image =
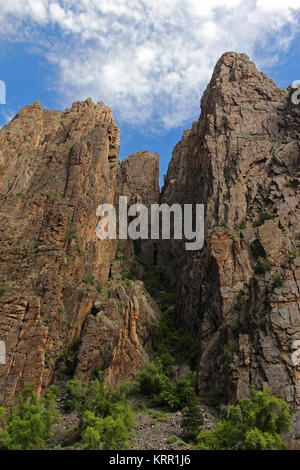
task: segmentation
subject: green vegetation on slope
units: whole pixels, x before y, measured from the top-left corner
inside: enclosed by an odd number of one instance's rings
[[[35,392],[35,385],[27,382],[19,396],[18,403],[14,405],[6,412],[4,408],[0,408],[0,449],[13,450],[32,450],[41,449],[50,435],[52,424],[58,421],[59,417],[59,413],[56,408],[57,388],[52,386],[43,398],[38,398]]]
[[[77,380],[72,380],[67,383],[66,388],[67,395],[65,405],[68,412],[76,411],[80,415],[81,421],[81,447],[90,450],[95,450],[100,448],[108,450],[116,449],[121,450],[130,448],[130,440],[132,437],[132,431],[135,423],[133,409],[127,402],[128,397],[130,390],[130,385],[126,382],[119,387],[119,389],[114,389],[104,384],[104,377],[102,373],[98,379],[86,384]]]
[[[230,406],[226,418],[216,426],[214,430],[210,431],[201,431],[197,437],[197,444],[195,448],[198,450],[231,450],[235,449],[252,450],[283,450],[288,448],[286,444],[281,437],[279,433],[289,430],[291,425],[291,417],[288,405],[282,400],[271,396],[269,390],[257,391],[253,388],[251,398],[243,399],[235,406]]]
[[[129,402],[130,396],[138,392],[151,399],[152,403],[169,411],[182,410],[182,418],[183,439],[197,450],[231,450],[235,449],[254,450],[267,450],[288,449],[279,433],[290,430],[291,420],[289,406],[283,401],[271,396],[268,390],[260,392],[253,389],[251,398],[241,400],[237,405],[229,407],[226,417],[211,431],[202,430],[204,421],[196,391],[195,365],[199,352],[198,344],[177,323],[175,308],[176,297],[170,286],[163,270],[145,265],[144,281],[148,291],[152,294],[163,312],[159,325],[150,325],[152,336],[151,362],[143,367],[134,383],[125,382],[117,389],[113,389],[104,383],[104,373],[99,374],[99,378],[88,383],[84,383],[78,380],[71,380],[66,383],[65,413],[74,413],[79,420],[79,424],[72,428],[70,445],[74,448],[92,450],[96,449],[119,450],[132,448],[134,423],[134,411]],[[7,410],[0,408],[0,449],[41,449],[51,445],[51,433],[60,432],[53,430],[53,424],[59,421],[60,415],[57,409],[57,387],[50,387],[44,398],[38,398],[33,384],[26,384],[19,397],[18,403]],[[61,354],[60,362],[72,365],[80,340],[76,340],[68,351]],[[153,410],[153,420],[165,421],[167,414],[161,411]],[[171,436],[170,443],[177,441],[177,436]],[[276,278],[273,283],[279,285],[282,279]],[[264,263],[258,261],[260,269],[265,267]],[[127,271],[123,278],[128,279]]]
[[[148,264],[144,261],[145,270],[143,280],[146,288],[155,299],[162,311],[161,319],[159,324],[149,325],[152,333],[152,348],[151,355],[152,359],[151,363],[143,367],[136,380],[136,390],[145,395],[152,398],[155,404],[166,407],[171,410],[177,410],[182,409],[189,404],[196,402],[196,395],[195,388],[196,384],[195,373],[192,371],[195,367],[199,349],[193,338],[189,335],[181,328],[177,325],[175,308],[176,296],[170,285],[167,274],[161,268]],[[181,366],[185,370],[185,374],[178,373]]]

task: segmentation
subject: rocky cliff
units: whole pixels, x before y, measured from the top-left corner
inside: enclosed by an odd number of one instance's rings
[[[274,394],[289,402],[293,410],[293,423],[292,440],[300,437],[300,254],[299,181],[300,151],[300,108],[291,103],[291,91],[277,88],[274,82],[258,71],[245,54],[226,53],[219,60],[201,102],[201,114],[190,130],[185,131],[181,142],[175,147],[162,192],[162,203],[205,203],[205,245],[202,251],[187,255],[178,241],[160,245],[160,262],[165,263],[166,259],[179,280],[177,286],[179,292],[177,310],[181,323],[198,338],[201,348],[197,374],[200,393],[214,393],[225,401],[235,402],[240,398],[248,395],[252,384],[261,387],[268,385]]]
[[[123,184],[122,193],[124,195],[128,195],[132,198],[139,200],[148,207],[152,204],[157,203],[159,199],[160,190],[158,182],[159,180],[159,157],[158,153],[153,154],[147,151],[141,151],[130,155],[128,158],[122,161],[121,168]]]
[[[21,110],[15,118],[0,130],[0,260],[0,339],[6,343],[6,365],[0,365],[0,392],[2,401],[14,396],[26,381],[35,381],[38,393],[48,386],[61,359],[81,343],[75,368],[75,377],[89,378],[96,369],[109,369],[109,380],[114,383],[121,378],[134,376],[140,365],[147,357],[143,347],[147,342],[146,321],[157,320],[159,312],[141,285],[124,286],[125,278],[114,280],[111,289],[104,287],[111,275],[118,242],[114,240],[98,240],[95,229],[97,224],[96,209],[100,203],[113,203],[122,189],[122,180],[119,159],[119,131],[108,108],[101,102],[95,105],[89,98],[86,102],[75,102],[71,108],[61,112],[42,110],[38,102]]]
[[[244,54],[226,53],[219,60],[201,102],[201,114],[174,149],[161,194],[158,185],[159,158],[157,154],[138,152],[119,164],[119,131],[108,108],[102,103],[94,104],[90,99],[62,112],[42,110],[38,102],[24,108],[0,133],[0,340],[6,342],[6,364],[0,364],[0,393],[2,402],[18,393],[25,381],[35,381],[39,393],[61,374],[89,381],[97,370],[106,370],[106,380],[115,385],[125,378],[134,378],[142,365],[148,361],[147,349],[152,347],[148,324],[158,322],[160,311],[140,280],[131,277],[142,277],[143,267],[135,255],[137,250],[167,269],[177,288],[177,322],[195,337],[201,347],[197,370],[199,393],[214,395],[219,402],[232,403],[249,394],[252,385],[262,388],[268,385],[274,394],[290,403],[293,414],[292,445],[299,448],[300,424],[300,221],[299,215],[300,108],[291,103],[291,90],[280,89],[254,66]],[[97,224],[96,209],[100,203],[117,203],[120,194],[127,195],[130,202],[180,204],[205,204],[205,243],[203,249],[192,253],[185,251],[182,241],[174,240],[147,241],[134,244],[130,241],[98,240],[95,229]]]

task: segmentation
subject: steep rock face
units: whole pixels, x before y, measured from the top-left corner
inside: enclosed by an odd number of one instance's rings
[[[110,110],[101,102],[95,105],[90,98],[86,102],[75,102],[71,108],[61,112],[42,110],[38,102],[21,110],[13,121],[0,130],[0,260],[0,339],[6,343],[6,364],[0,364],[0,397],[3,402],[15,395],[26,381],[35,382],[39,393],[51,383],[59,354],[66,350],[86,331],[93,320],[99,301],[99,293],[110,276],[111,264],[117,250],[117,240],[98,240],[96,233],[97,218],[96,210],[100,203],[114,203],[122,186],[118,157],[119,145],[119,131],[114,122]],[[117,375],[120,367],[122,377],[131,377],[132,370],[145,360],[143,349],[145,330],[145,315],[153,308],[157,317],[156,307],[150,308],[141,287],[135,286],[131,296],[126,296],[120,281],[116,302],[109,299],[101,308],[111,328],[105,341],[115,346],[103,360],[106,368],[111,366],[110,379],[115,383],[114,370]],[[117,364],[121,349],[129,358],[133,348],[121,346],[130,341],[143,359],[132,364],[124,359]],[[81,350],[76,375],[82,376],[84,354]],[[100,336],[104,335],[105,326],[98,331]],[[143,325],[138,324],[141,317]]]
[[[131,271],[142,274],[143,268],[135,257],[135,251],[140,250],[148,254],[153,252],[153,245],[151,240],[136,241],[128,240],[119,240],[117,253],[111,264],[110,275],[105,287],[99,296],[85,322],[81,336],[82,342],[76,360],[75,379],[89,380],[97,370],[106,370],[105,380],[113,386],[118,385],[124,379],[134,379],[143,365],[149,361],[149,357],[145,350],[151,348],[151,342],[149,324],[158,323],[160,312],[158,307],[146,290],[142,282],[128,279]],[[115,197],[115,206],[118,207],[118,199],[120,195],[128,197],[128,206],[135,203],[142,203],[149,207],[151,203],[158,202],[159,192],[158,180],[159,162],[158,154],[154,155],[144,150],[131,155],[121,163],[117,179],[117,187]]]
[[[122,194],[128,197],[128,205],[139,203],[144,205],[150,210],[152,204],[157,204],[160,198],[159,177],[159,157],[158,153],[153,154],[148,151],[141,151],[130,155],[127,159],[123,160],[121,164]],[[157,245],[156,241],[151,240],[150,211],[148,213],[148,232],[149,238],[144,240],[140,240],[135,241],[136,252],[141,252],[151,262],[156,262]]]
[[[205,203],[205,245],[202,251],[189,255],[184,251],[181,243],[173,240],[169,249],[164,242],[160,247],[159,259],[177,269],[179,295],[177,309],[182,324],[198,337],[202,350],[198,370],[198,384],[201,392],[214,391],[233,402],[249,394],[251,383],[261,387],[269,385],[273,393],[289,402],[293,411],[293,428],[291,437],[294,446],[298,447],[300,431],[300,368],[299,353],[300,327],[299,242],[300,236],[299,195],[300,135],[300,108],[292,105],[289,90],[278,89],[274,82],[258,71],[245,54],[225,53],[217,64],[211,80],[202,98],[200,119],[183,136],[182,141],[175,147],[162,193],[162,203]],[[270,262],[262,266],[257,263],[258,256]]]
[[[153,204],[158,202],[160,190],[158,185],[159,175],[159,157],[158,153],[153,154],[147,151],[141,151],[130,155],[127,159],[123,160],[121,164],[121,170],[123,178],[123,195],[129,195],[132,199],[138,195],[140,199],[148,208],[152,203]]]
[[[59,351],[67,347],[79,336],[83,322],[92,305],[92,300],[87,291],[92,283],[104,284],[108,278],[110,265],[116,249],[116,241],[97,239],[95,229],[97,221],[96,208],[103,200],[113,202],[114,196],[114,184],[118,168],[119,131],[115,125],[110,110],[101,103],[94,105],[90,99],[83,103],[74,103],[71,109],[60,112],[41,110],[39,103],[24,108],[0,133],[0,146],[2,154],[1,173],[1,185],[2,195],[0,204],[1,230],[0,256],[1,260],[0,283],[3,291],[0,300],[0,337],[5,342],[7,354],[6,363],[0,370],[0,389],[2,398],[6,399],[15,394],[25,381],[35,381],[38,392],[50,383]]]
[[[115,386],[125,379],[134,380],[140,369],[149,359],[146,349],[151,349],[151,341],[149,325],[157,323],[160,316],[160,312],[156,304],[145,289],[142,281],[133,281],[129,279],[121,279],[127,264],[131,267],[135,257],[131,249],[124,260],[123,255],[127,251],[123,243],[122,251],[118,251],[117,257],[113,260],[110,277],[102,294],[94,304],[92,312],[87,316],[82,333],[82,342],[78,353],[76,362],[75,379],[89,380],[97,370],[106,370],[105,381]]]

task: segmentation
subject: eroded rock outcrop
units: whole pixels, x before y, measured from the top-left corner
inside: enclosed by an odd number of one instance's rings
[[[125,379],[134,379],[143,365],[150,360],[146,349],[151,349],[151,338],[149,325],[157,323],[160,317],[160,310],[145,288],[143,282],[129,279],[134,271],[136,279],[138,272],[142,277],[143,267],[136,259],[135,252],[142,250],[146,254],[153,253],[153,242],[146,240],[133,242],[129,240],[119,240],[116,255],[111,264],[109,279],[93,305],[93,309],[86,319],[81,336],[82,341],[76,359],[74,378],[82,380],[88,380],[92,378],[96,371],[106,370],[105,379],[107,383],[116,386]],[[149,208],[150,204],[158,202],[159,194],[158,180],[159,176],[159,161],[158,154],[154,155],[146,150],[131,155],[121,163],[117,179],[117,187],[114,206],[118,207],[118,199],[120,195],[128,197],[128,206],[135,203],[145,204]]]
[[[173,240],[170,249],[164,242],[160,247],[160,260],[168,263],[177,272],[179,292],[177,310],[182,324],[198,337],[202,350],[198,368],[198,383],[200,392],[215,391],[233,402],[248,395],[252,384],[259,387],[270,386],[273,393],[289,402],[293,411],[293,423],[292,438],[296,447],[300,434],[300,362],[296,359],[300,336],[300,253],[299,249],[300,231],[299,204],[300,128],[300,108],[291,104],[290,90],[278,89],[274,82],[258,71],[245,54],[225,53],[217,64],[211,80],[202,98],[200,119],[183,136],[182,141],[175,147],[162,193],[162,203],[205,203],[205,245],[202,251],[191,255],[185,253],[181,243]]]
[[[92,378],[95,371],[106,370],[105,380],[113,386],[117,385],[125,379],[135,379],[142,366],[150,360],[146,350],[151,348],[151,338],[149,326],[158,322],[160,315],[159,308],[146,290],[142,281],[123,279],[127,264],[131,265],[134,260],[133,251],[130,257],[124,260],[123,251],[118,251],[117,256],[113,261],[110,278],[98,299],[94,304],[93,309],[86,319],[82,333],[82,342],[77,357],[75,375],[75,379],[87,380]]]
[[[102,288],[107,281],[111,272],[111,264],[117,249],[117,240],[98,240],[96,233],[97,218],[96,210],[100,203],[114,203],[122,186],[122,180],[118,158],[119,146],[119,131],[114,122],[110,110],[101,102],[95,105],[89,98],[86,102],[75,102],[71,108],[62,112],[42,110],[38,102],[21,110],[13,120],[0,130],[0,175],[0,260],[0,339],[6,343],[6,364],[0,364],[0,393],[2,402],[14,396],[26,381],[35,382],[39,393],[51,383],[59,355],[74,343],[95,319],[94,315]],[[157,317],[157,308],[148,306],[151,300],[145,300],[146,295],[141,286],[134,286],[131,296],[127,296],[120,280],[115,300],[108,299],[101,309],[111,329],[99,328],[99,335],[105,337],[104,329],[112,351],[102,359],[110,369],[110,381],[116,382],[116,376],[131,377],[133,373],[145,359],[143,348],[147,313],[153,308]],[[84,353],[82,349],[76,375],[82,376],[84,368]],[[143,358],[131,363],[124,356],[133,357],[135,353]]]

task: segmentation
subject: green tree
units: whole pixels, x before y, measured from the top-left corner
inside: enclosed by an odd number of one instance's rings
[[[195,440],[200,431],[201,426],[204,424],[204,420],[202,412],[197,404],[196,400],[191,400],[188,404],[186,408],[184,408],[183,413],[182,423],[181,423],[183,430],[183,436],[184,440],[189,441]]]
[[[288,405],[282,400],[271,396],[269,389],[262,391],[252,390],[251,398],[241,399],[238,404],[229,408],[226,419],[217,425],[213,431],[202,431],[198,434],[196,449],[201,450],[229,450],[233,449],[256,450],[278,450],[287,449],[287,446],[280,436],[281,432],[289,430],[291,425],[291,415]]]
[[[0,449],[7,449],[9,446],[10,441],[9,434],[7,428],[7,422],[5,416],[6,413],[4,408],[2,407],[0,407]]]
[[[81,417],[82,443],[85,449],[95,449],[102,448],[107,450],[118,449],[128,449],[133,427],[135,423],[133,410],[127,402],[127,398],[130,391],[130,386],[128,382],[122,383],[118,389],[114,389],[105,384],[103,374],[101,374],[98,379],[88,383],[83,383],[80,381],[72,380],[67,383],[66,389],[67,393],[66,400],[66,406],[68,411],[77,411]]]
[[[90,450],[99,448],[100,442],[104,450],[125,450],[130,448],[129,443],[128,442],[132,435],[132,430],[135,424],[134,415],[132,409],[129,405],[122,403],[115,403],[112,407],[111,414],[104,418],[95,416],[91,411],[86,411],[84,415],[84,419],[86,427],[82,434],[82,441],[85,448]]]
[[[85,449],[88,450],[98,450],[99,448],[101,438],[100,434],[98,430],[91,426],[89,426],[83,431],[82,436],[82,441]]]
[[[50,387],[48,391],[44,397],[38,398],[35,392],[35,385],[31,383],[25,383],[24,387],[19,397],[18,403],[10,408],[6,416],[5,412],[2,407],[0,414],[0,447],[11,450],[33,450],[40,449],[50,435],[52,424],[59,419],[59,413],[56,408],[57,391],[56,387]]]
[[[156,363],[150,363],[143,367],[137,378],[136,385],[138,391],[143,394],[152,397],[159,404],[167,407],[173,410],[180,409],[187,405],[192,400],[196,399],[195,388],[195,376],[193,373],[189,373],[175,381],[172,381],[165,373],[161,362],[158,358]]]

